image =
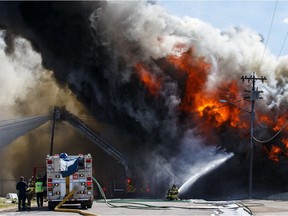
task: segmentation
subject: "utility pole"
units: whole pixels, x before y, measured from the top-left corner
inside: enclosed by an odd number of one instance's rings
[[[243,82],[247,80],[249,84],[250,80],[252,83],[252,87],[251,91],[244,91],[250,93],[250,96],[247,96],[243,98],[246,99],[250,99],[251,103],[251,113],[250,111],[251,117],[250,135],[249,158],[249,178],[248,180],[249,184],[249,188],[248,195],[251,200],[252,196],[252,192],[253,172],[253,147],[254,127],[254,121],[255,113],[254,109],[255,101],[259,99],[263,99],[260,95],[260,93],[263,93],[263,91],[259,91],[258,88],[255,88],[255,84],[257,80],[261,80],[263,84],[263,82],[268,79],[267,78],[262,76],[257,78],[255,75],[255,72],[253,72],[253,73],[250,77],[244,76],[241,77],[242,81]]]

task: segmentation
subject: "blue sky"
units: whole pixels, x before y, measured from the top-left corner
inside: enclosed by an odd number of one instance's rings
[[[159,0],[158,2],[168,10],[169,14],[181,17],[187,16],[200,19],[201,20],[209,23],[213,26],[220,29],[227,29],[236,26],[246,26],[256,31],[264,37],[264,44],[267,44],[267,48],[276,56],[281,55],[288,55],[288,36],[285,42],[285,40],[288,30],[288,1],[283,0],[273,1],[269,0],[257,1],[243,0],[245,1],[228,0],[224,1],[200,0],[188,0],[184,1],[176,0]],[[271,31],[270,28],[272,19],[273,21]]]

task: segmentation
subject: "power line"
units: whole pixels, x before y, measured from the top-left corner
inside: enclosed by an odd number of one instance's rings
[[[269,29],[268,35],[264,49],[264,51],[261,58],[259,66],[257,70],[257,74],[259,72],[264,56],[266,52],[267,46],[270,36],[274,20],[275,15],[278,2],[278,0],[277,0],[275,4],[275,5],[272,18]]]
[[[277,62],[282,53],[283,50],[285,45],[288,34],[288,32],[287,30],[285,37],[281,48],[278,56],[276,62]]]
[[[285,37],[281,48],[276,60],[273,68],[273,71],[275,71],[277,63],[281,55],[285,45],[287,39],[288,33],[288,32],[287,30]]]
[[[281,133],[287,124],[288,122],[288,120],[286,120],[286,121],[281,128],[275,135],[270,138],[266,140],[264,140],[262,141],[254,137],[256,136],[253,135],[253,139],[259,143],[266,143],[271,141],[279,135],[279,133]]]

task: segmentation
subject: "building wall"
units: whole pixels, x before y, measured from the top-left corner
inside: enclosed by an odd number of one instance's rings
[[[17,193],[18,191],[16,189],[17,180],[7,179],[0,179],[0,196],[3,197],[7,197],[5,196],[9,193]]]

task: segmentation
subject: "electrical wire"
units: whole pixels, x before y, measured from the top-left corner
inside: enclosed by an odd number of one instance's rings
[[[287,30],[285,37],[281,48],[278,56],[276,62],[277,62],[281,55],[285,45],[287,39],[288,33],[288,32]]]
[[[279,135],[279,133],[283,131],[283,130],[286,126],[288,122],[288,120],[286,120],[286,121],[280,129],[275,135],[270,138],[266,140],[262,141],[254,137],[254,136],[253,134],[253,139],[259,143],[266,143],[271,141]]]
[[[273,71],[275,71],[277,63],[281,55],[283,50],[286,43],[286,42],[288,35],[288,31],[287,31],[282,45],[279,53],[277,58],[273,67]]]
[[[264,51],[261,58],[259,66],[257,70],[257,74],[258,73],[262,64],[263,59],[266,52],[267,47],[271,32],[274,20],[274,19],[276,12],[278,1],[279,0],[276,0],[275,6],[274,9],[272,18],[269,29],[268,35],[264,49]]]
[[[255,118],[259,126],[263,128],[266,126],[262,124],[259,120],[257,115],[256,114],[255,112]]]
[[[173,115],[168,115],[164,117],[166,118],[161,120],[154,118],[148,118],[150,117],[144,118],[135,118],[134,120],[138,122],[144,123],[148,123],[161,122],[161,121],[170,119],[179,118],[179,115],[175,114]],[[94,116],[90,115],[83,115],[78,117],[82,119],[82,120],[91,121],[99,121]],[[229,103],[228,103],[220,106],[210,108],[212,109],[210,110],[219,109],[223,107],[229,106]],[[195,112],[190,112],[186,115],[192,115],[199,114],[199,111],[193,111]],[[238,103],[247,99],[241,99],[231,102],[230,103]],[[97,124],[105,124],[107,123],[102,123],[97,122]]]
[[[153,118],[142,118],[140,119],[136,119],[137,122],[143,122],[148,123],[159,122],[162,120],[158,120]],[[215,107],[211,107],[211,109],[209,110],[219,109],[223,107],[229,106],[230,104],[231,103],[233,104],[236,103],[246,100],[247,99],[242,99],[235,101],[225,104],[224,104],[220,106]],[[175,118],[179,118],[179,115],[175,115],[177,114],[173,115],[170,115],[166,116],[166,118],[161,121]],[[199,114],[199,111],[193,111],[195,112],[190,112],[186,115],[190,116],[194,115]],[[236,106],[237,108],[237,105]]]

